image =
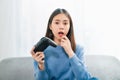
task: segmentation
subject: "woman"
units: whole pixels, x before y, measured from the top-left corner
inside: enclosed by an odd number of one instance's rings
[[[83,60],[83,48],[81,46],[77,45],[76,44],[74,36],[73,25],[72,20],[68,12],[64,9],[59,9],[59,8],[55,10],[51,15],[48,22],[46,34],[45,36],[51,39],[56,42],[58,46],[55,48],[54,48],[50,46],[42,52],[36,52],[36,53],[32,50],[34,50],[34,47],[32,48],[31,53],[34,60],[34,72],[35,80],[97,80],[96,78],[92,78],[90,74],[87,71],[84,65]],[[44,57],[44,61],[43,59]]]

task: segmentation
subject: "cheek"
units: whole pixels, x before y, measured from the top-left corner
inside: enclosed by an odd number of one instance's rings
[[[53,34],[56,35],[58,30],[54,28],[51,29]]]
[[[51,33],[55,33],[55,26],[54,28],[53,23],[50,27],[50,30],[53,32]]]
[[[66,31],[66,35],[69,31],[70,27],[68,25],[68,28],[67,26],[65,30],[66,30],[65,33]]]

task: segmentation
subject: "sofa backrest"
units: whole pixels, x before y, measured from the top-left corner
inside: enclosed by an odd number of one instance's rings
[[[0,62],[0,80],[34,80],[33,67],[33,59],[30,57],[20,57],[18,58],[11,58],[5,59]]]
[[[112,56],[96,55],[86,55],[85,58],[85,63],[88,70],[91,74],[91,75],[96,77],[100,79],[98,80],[120,80],[120,61],[116,59],[116,58]],[[1,61],[0,62],[0,80],[34,80],[33,62],[33,59],[30,57],[19,57],[15,58],[11,58],[5,59]]]
[[[87,66],[88,71],[92,74],[91,75],[99,78],[99,80],[120,80],[120,61],[116,58],[112,56],[102,55],[89,55],[85,56],[85,62]]]

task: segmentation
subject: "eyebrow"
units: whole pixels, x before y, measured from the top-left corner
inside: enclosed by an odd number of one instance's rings
[[[53,20],[56,21],[61,21],[59,19],[55,19],[57,20]],[[66,22],[66,21],[70,21],[68,20],[62,20]]]

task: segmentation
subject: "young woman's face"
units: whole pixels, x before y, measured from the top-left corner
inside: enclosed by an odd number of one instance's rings
[[[66,15],[61,13],[61,14],[56,15],[53,19],[52,24],[51,22],[50,29],[51,29],[54,36],[54,39],[60,39],[63,37],[61,36],[66,36],[68,32],[70,27],[70,23],[69,19]]]

